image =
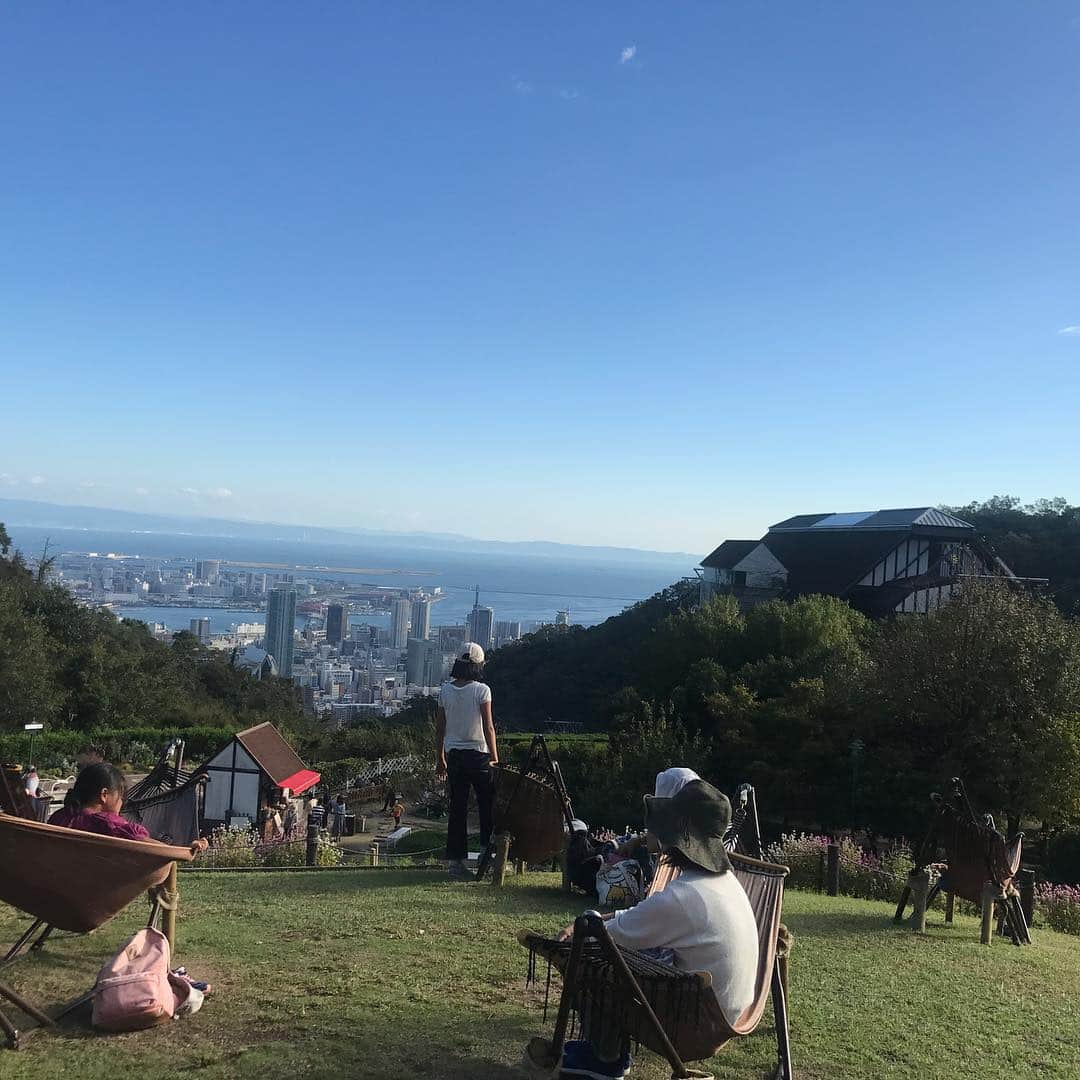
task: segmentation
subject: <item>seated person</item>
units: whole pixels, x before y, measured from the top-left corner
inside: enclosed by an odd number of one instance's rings
[[[654,796],[645,796],[646,826],[663,855],[681,869],[678,878],[634,907],[605,917],[606,926],[615,944],[636,950],[670,950],[676,969],[710,972],[717,1005],[728,1023],[734,1023],[753,1000],[758,960],[758,936],[755,916],[742,886],[734,875],[722,839],[733,815],[728,798],[690,770],[680,769],[659,773]],[[628,1037],[622,1033],[606,1030],[602,1037],[590,1038],[588,1016],[584,1017],[583,1040],[566,1042],[561,1070],[564,1076],[623,1077],[629,1069]],[[560,941],[573,937],[572,924],[559,933]]]
[[[64,807],[49,818],[48,824],[124,839],[156,842],[145,827],[120,816],[126,787],[123,774],[113,765],[102,762],[86,766],[79,774]],[[206,849],[208,841],[200,838],[191,845],[192,854],[196,854]]]

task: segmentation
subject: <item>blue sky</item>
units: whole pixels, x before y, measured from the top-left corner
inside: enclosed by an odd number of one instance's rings
[[[0,11],[0,494],[65,502],[248,518],[701,551],[795,513],[965,501],[1005,492],[1080,500],[1080,139],[1080,10],[1072,3],[685,3],[119,3],[77,5],[25,0]]]

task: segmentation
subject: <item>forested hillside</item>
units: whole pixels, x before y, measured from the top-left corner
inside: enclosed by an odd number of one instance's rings
[[[167,730],[212,726],[236,727],[268,720],[289,727],[302,718],[292,684],[279,678],[259,681],[232,667],[222,653],[203,648],[191,634],[181,633],[170,646],[154,640],[144,623],[117,620],[110,612],[90,610],[75,603],[64,589],[43,583],[10,548],[6,532],[0,524],[0,733],[21,731],[24,722],[43,721],[50,731],[156,727]]]
[[[972,523],[991,544],[998,555],[1020,576],[1048,578],[1050,594],[1063,612],[1076,613],[1080,607],[1080,506],[1070,506],[1062,499],[1042,499],[1026,506],[1013,496],[999,496],[947,510]]]

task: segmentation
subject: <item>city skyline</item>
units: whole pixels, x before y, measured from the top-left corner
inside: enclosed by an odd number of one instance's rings
[[[1080,275],[1075,256],[1080,147],[1069,137],[1080,103],[1075,6],[918,2],[891,11],[844,1],[824,11],[798,8],[474,5],[439,9],[357,5],[317,11],[268,4],[76,7],[45,0],[6,11],[0,88],[5,104],[7,180],[0,198],[6,314],[0,353],[0,494],[251,520],[703,552],[726,536],[753,536],[797,506],[813,512],[961,503],[1001,493],[1080,501],[1080,433],[1072,415],[1080,387]],[[357,433],[359,454],[321,452],[326,424]]]

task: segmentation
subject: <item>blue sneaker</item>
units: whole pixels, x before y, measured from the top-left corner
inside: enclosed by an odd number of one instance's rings
[[[631,1061],[628,1051],[618,1061],[606,1062],[597,1057],[590,1044],[582,1039],[565,1042],[560,1076],[587,1077],[596,1080],[621,1080],[628,1075]]]

